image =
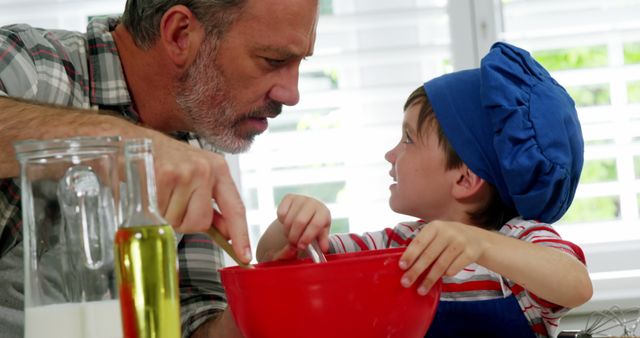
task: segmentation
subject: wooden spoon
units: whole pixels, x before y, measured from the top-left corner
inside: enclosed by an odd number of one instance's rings
[[[230,244],[215,227],[211,226],[207,231],[209,235],[217,245],[225,251],[240,267],[245,268],[254,268],[254,266],[250,264],[243,263],[238,257],[235,253],[234,250]]]

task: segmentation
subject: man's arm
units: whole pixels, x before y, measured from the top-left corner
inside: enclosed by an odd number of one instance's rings
[[[222,155],[199,149],[174,139],[160,132],[136,125],[118,117],[100,114],[95,111],[39,104],[0,96],[0,154],[0,178],[15,177],[19,175],[19,167],[12,144],[16,140],[65,138],[76,136],[120,136],[125,139],[130,138],[148,138],[153,141],[155,166],[159,208],[166,220],[180,232],[189,233],[206,231],[213,223],[226,236],[231,239],[236,254],[247,263],[251,260],[251,256],[244,205],[233,181],[226,162]],[[211,204],[211,198],[215,199],[222,212],[215,220]]]
[[[29,102],[24,100],[6,97],[0,97],[0,152],[6,156],[0,156],[0,179],[19,176],[19,167],[13,147],[13,142],[18,140],[37,139],[41,140],[59,138],[66,138],[76,136],[111,136],[120,135],[124,137],[153,137],[145,128],[138,127],[118,117],[98,114],[97,111],[55,106]]]

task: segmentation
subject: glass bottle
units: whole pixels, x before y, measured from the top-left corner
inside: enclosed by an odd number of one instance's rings
[[[136,139],[125,141],[125,160],[127,179],[127,209],[125,221],[116,233],[115,246],[118,282],[124,335],[128,338],[180,338],[180,309],[177,270],[176,241],[173,229],[160,215],[157,208],[154,170],[151,139]]]

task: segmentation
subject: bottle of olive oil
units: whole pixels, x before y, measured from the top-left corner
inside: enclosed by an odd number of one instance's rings
[[[126,140],[124,152],[127,178],[127,206],[126,219],[115,235],[116,270],[118,281],[123,329],[125,338],[180,338],[180,308],[177,270],[176,241],[172,227],[160,216],[157,206],[154,169],[151,140],[145,139]]]

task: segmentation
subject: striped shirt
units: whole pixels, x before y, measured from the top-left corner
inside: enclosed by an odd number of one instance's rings
[[[506,278],[477,264],[473,263],[465,268],[456,275],[451,277],[444,276],[441,300],[446,301],[468,301],[489,300],[507,297],[514,294],[526,319],[537,337],[554,337],[560,318],[570,310],[545,301]],[[363,235],[349,234],[334,234],[330,236],[330,253],[353,252],[407,246],[426,224],[424,221],[400,223],[393,228],[387,228],[381,231],[364,233]],[[561,238],[551,225],[514,218],[502,227],[499,231],[502,235],[545,246],[555,248],[573,256],[584,263],[585,259],[582,250],[576,245]]]
[[[139,122],[138,116],[134,111],[117,50],[111,34],[118,21],[114,18],[99,18],[89,23],[86,34],[66,31],[37,29],[26,25],[13,25],[0,28],[0,96],[9,96],[46,103],[96,110],[108,110],[117,112],[133,122]],[[183,337],[187,337],[206,320],[226,307],[226,299],[217,269],[223,267],[222,253],[206,234],[191,234],[183,236],[178,245],[182,324]],[[15,179],[0,179],[0,289],[12,292],[0,292],[0,329],[3,337],[22,337],[23,323],[23,297],[22,224],[19,181]],[[191,134],[181,133],[174,136],[186,141],[196,137]]]

